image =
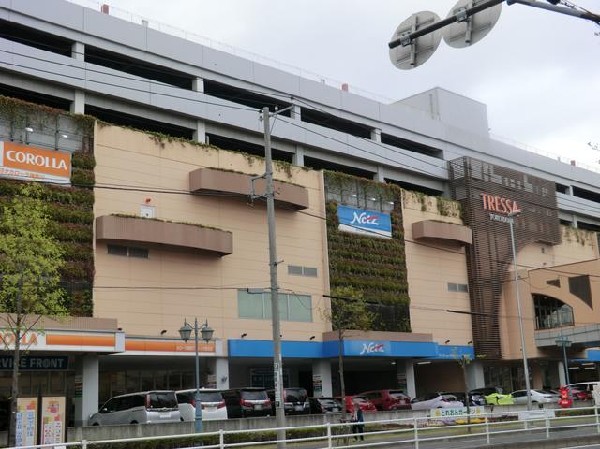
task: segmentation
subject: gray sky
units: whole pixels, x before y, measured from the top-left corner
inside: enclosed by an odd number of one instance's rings
[[[567,160],[574,159],[600,170],[600,151],[593,151],[587,142],[600,145],[600,34],[600,27],[589,21],[522,5],[503,6],[500,20],[483,40],[469,48],[454,49],[442,42],[437,51],[424,65],[408,71],[395,68],[390,61],[387,45],[398,25],[412,14],[427,9],[445,18],[456,0],[171,0],[167,2],[156,0],[102,0],[111,6],[111,13],[135,21],[145,18],[156,28],[175,33],[180,29],[232,47],[240,54],[253,53],[282,63],[295,73],[302,71],[310,77],[318,74],[335,86],[347,81],[352,92],[369,92],[386,102],[400,99],[436,86],[470,97],[487,105],[490,133],[519,145],[537,148],[540,152]],[[571,0],[575,4],[600,14],[600,0]],[[99,5],[93,0],[72,0],[86,6]]]

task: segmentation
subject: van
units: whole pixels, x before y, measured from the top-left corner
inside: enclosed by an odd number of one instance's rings
[[[254,416],[270,416],[272,412],[271,402],[264,388],[256,387],[245,387],[243,388],[235,388],[222,391],[223,398],[224,398],[229,418],[240,418]]]
[[[208,389],[199,389],[200,400],[202,412],[202,420],[223,420],[228,418],[227,410],[223,396],[220,390]],[[176,395],[181,415],[183,421],[195,421],[196,407],[196,389],[188,389],[176,391]]]
[[[171,390],[157,390],[127,394],[113,397],[104,403],[100,408],[98,412],[90,415],[88,422],[90,426],[112,425],[135,424],[150,424],[159,423],[178,422],[182,421],[175,392]]]
[[[310,403],[308,399],[308,394],[306,388],[296,387],[283,388],[283,396],[282,400],[284,405],[284,414],[310,414]],[[276,401],[275,400],[275,390],[270,390],[267,392],[271,401],[272,407],[272,413],[275,414]]]

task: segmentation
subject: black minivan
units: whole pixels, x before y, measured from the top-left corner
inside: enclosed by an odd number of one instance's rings
[[[245,387],[243,388],[234,388],[222,391],[222,395],[226,405],[229,418],[241,418],[253,416],[270,416],[272,412],[271,402],[264,388],[256,387]]]
[[[308,398],[308,394],[306,388],[296,387],[283,388],[283,401],[285,414],[310,414],[310,404]],[[272,404],[272,411],[275,415],[275,390],[270,390],[267,392]]]

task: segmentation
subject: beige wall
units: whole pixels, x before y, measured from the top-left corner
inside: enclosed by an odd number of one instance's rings
[[[412,234],[412,224],[424,220],[433,220],[462,225],[459,215],[458,204],[445,200],[444,205],[455,205],[443,215],[439,212],[436,197],[427,197],[404,191],[402,208],[406,246],[406,258],[411,305],[410,310],[412,331],[418,333],[431,333],[434,341],[443,343],[448,340],[450,345],[466,345],[472,338],[470,315],[447,312],[449,310],[470,311],[469,293],[448,292],[448,283],[468,284],[468,277],[464,247],[455,242],[438,240],[426,240],[414,241]]]
[[[189,195],[188,172],[201,167],[211,167],[258,175],[265,171],[262,159],[166,139],[160,140],[149,135],[113,126],[98,126],[96,132],[96,198],[94,210],[96,216],[115,214],[139,215],[141,206],[147,204],[156,208],[156,218],[169,221],[200,224],[233,232],[233,253],[222,258],[151,248],[148,259],[108,255],[106,245],[98,241],[96,247],[96,272],[94,296],[94,317],[115,318],[128,335],[157,336],[164,328],[169,336],[175,336],[184,319],[207,319],[215,331],[215,337],[222,339],[239,338],[241,333],[247,333],[249,339],[272,339],[270,320],[239,319],[237,307],[237,289],[270,287],[266,206],[262,201],[251,205],[244,199],[215,195]],[[309,208],[304,211],[276,209],[277,248],[279,285],[281,293],[311,294],[313,322],[309,323],[281,322],[281,331],[285,340],[307,340],[313,334],[320,340],[321,333],[331,328],[322,320],[320,310],[328,305],[323,296],[327,291],[328,282],[322,173],[293,167],[291,179],[285,171],[276,170],[275,179],[305,186],[309,194]],[[289,276],[287,271],[288,264],[318,268],[318,278]]]
[[[529,245],[518,252],[517,261],[519,268],[519,291],[521,302],[524,334],[526,345],[527,356],[531,358],[541,357],[547,355],[537,349],[534,339],[535,321],[532,294],[542,294],[555,297],[572,306],[574,310],[575,325],[582,325],[600,322],[600,311],[591,309],[580,300],[568,292],[568,273],[577,274],[591,274],[600,275],[600,265],[598,259],[598,243],[595,233],[561,226],[562,236],[562,244],[554,246],[539,244]],[[519,325],[514,284],[514,272],[512,266],[507,274],[507,279],[503,286],[503,296],[501,314],[501,327],[503,358],[512,359],[521,358]],[[561,278],[561,288],[548,285],[546,281]],[[591,281],[596,298],[600,297],[600,289],[597,282]]]

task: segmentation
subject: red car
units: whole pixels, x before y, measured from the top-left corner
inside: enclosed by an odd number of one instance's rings
[[[377,410],[376,406],[370,401],[366,398],[362,396],[352,396],[352,403],[358,405],[364,413],[365,412],[376,412]]]
[[[374,390],[358,393],[357,396],[365,397],[366,399],[370,401],[376,406],[377,410],[384,411],[407,409],[411,409],[411,398],[405,394],[402,390],[385,389],[383,390]]]

